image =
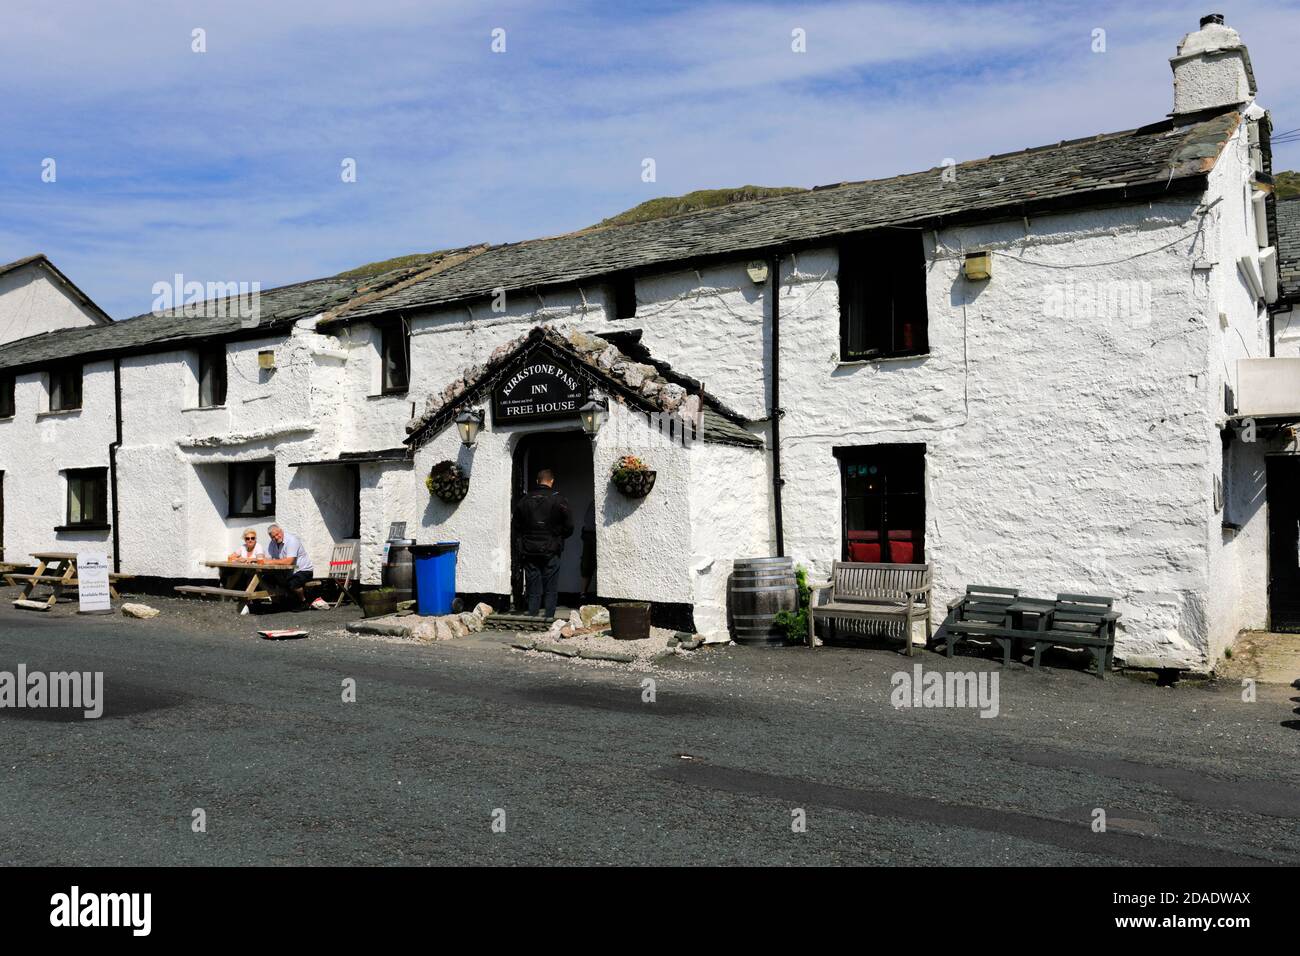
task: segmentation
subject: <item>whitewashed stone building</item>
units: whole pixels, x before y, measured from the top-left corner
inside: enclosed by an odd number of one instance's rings
[[[888,179],[849,183],[660,220],[517,244],[453,250],[379,277],[329,279],[262,293],[258,320],[146,315],[104,328],[56,331],[0,347],[0,372],[15,383],[14,413],[0,423],[7,555],[85,541],[105,544],[124,572],[168,578],[203,577],[202,560],[231,549],[237,529],[276,521],[301,533],[320,560],[336,540],[360,539],[365,582],[376,583],[387,524],[402,520],[420,541],[460,540],[459,589],[504,603],[513,588],[509,509],[530,473],[549,463],[578,515],[594,504],[600,597],[651,600],[661,617],[712,630],[725,623],[727,578],[734,558],[783,552],[821,576],[835,559],[930,562],[938,607],[972,583],[1012,586],[1047,596],[1062,592],[1113,594],[1123,615],[1117,657],[1164,665],[1209,667],[1241,628],[1288,623],[1297,551],[1269,521],[1294,488],[1292,421],[1300,421],[1300,376],[1271,356],[1269,305],[1281,297],[1267,115],[1257,103],[1249,58],[1236,33],[1212,20],[1184,39],[1174,59],[1175,111],[1150,125]],[[608,480],[614,461],[638,454],[658,472],[653,492],[627,499]],[[449,459],[470,475],[467,497],[451,505],[426,492],[424,476]],[[71,522],[69,488],[93,470],[103,477],[101,520]],[[82,368],[84,404],[64,413],[49,408],[51,369]],[[532,383],[563,400],[525,407],[502,392],[524,370],[545,366]],[[608,402],[609,419],[589,438],[573,409],[592,398]],[[483,425],[471,448],[454,422],[460,414]],[[575,553],[562,570],[561,592],[579,589]]]

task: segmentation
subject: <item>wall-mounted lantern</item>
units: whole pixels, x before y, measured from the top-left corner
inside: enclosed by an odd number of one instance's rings
[[[456,416],[455,423],[459,431],[462,443],[467,447],[474,447],[479,433],[484,425],[485,413],[482,408],[472,410],[466,409]]]
[[[594,438],[600,430],[608,416],[608,401],[603,399],[593,399],[582,405],[579,410],[580,418],[584,432],[589,436]]]

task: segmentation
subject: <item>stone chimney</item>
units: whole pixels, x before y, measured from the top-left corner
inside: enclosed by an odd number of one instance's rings
[[[1222,14],[1212,14],[1201,18],[1199,30],[1184,37],[1170,62],[1174,75],[1174,115],[1193,113],[1202,110],[1246,103],[1254,98],[1256,86],[1248,52],[1238,33],[1225,25]]]

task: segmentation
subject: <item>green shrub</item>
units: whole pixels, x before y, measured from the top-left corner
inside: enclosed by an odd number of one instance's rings
[[[784,630],[788,640],[799,642],[807,641],[808,620],[811,591],[807,581],[807,569],[800,565],[796,569],[796,579],[799,598],[797,611],[779,611],[774,618],[775,624]]]

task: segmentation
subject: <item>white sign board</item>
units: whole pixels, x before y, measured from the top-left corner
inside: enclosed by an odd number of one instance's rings
[[[109,563],[107,553],[84,552],[77,555],[77,572],[79,607],[80,613],[112,613],[110,594]]]

